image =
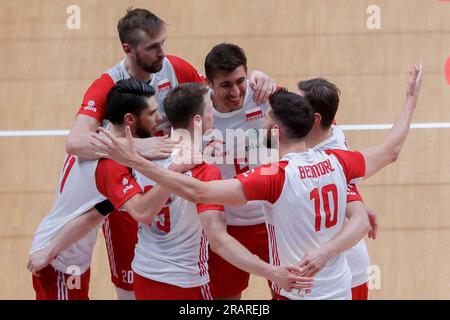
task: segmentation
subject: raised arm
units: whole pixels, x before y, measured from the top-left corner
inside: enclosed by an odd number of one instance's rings
[[[361,150],[361,152],[364,156],[366,161],[366,173],[365,178],[369,177],[373,175],[389,164],[396,161],[407,137],[411,123],[413,114],[415,109],[421,88],[422,83],[423,69],[422,65],[418,66],[414,65],[410,72],[411,76],[411,79],[408,83],[406,96],[407,96],[405,105],[393,127],[389,132],[382,144]]]
[[[272,281],[285,290],[298,289],[311,289],[313,279],[297,275],[304,273],[301,268],[294,266],[273,266],[261,260],[258,256],[254,255],[240,243],[227,233],[225,215],[223,211],[207,211],[200,214],[200,219],[210,244],[211,249],[224,259],[238,268],[258,276],[268,279]]]

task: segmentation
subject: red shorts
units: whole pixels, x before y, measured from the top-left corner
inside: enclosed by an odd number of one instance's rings
[[[89,294],[90,268],[89,268],[80,276],[66,274],[54,269],[50,264],[47,267],[41,270],[39,277],[33,275],[32,279],[33,283],[33,287],[36,293],[36,300],[89,300],[88,292]]]
[[[209,284],[201,286],[189,288],[184,288],[173,285],[152,280],[141,276],[135,273],[134,278],[134,284],[136,300],[213,300],[213,296]]]
[[[134,274],[131,267],[131,264],[133,260],[135,247],[137,243],[137,234],[138,226],[136,221],[127,212],[114,210],[111,214],[108,215],[104,221],[102,229],[104,234],[111,273],[111,281],[119,288],[130,291],[133,290],[133,280]]]
[[[247,288],[250,274],[237,268],[224,260],[218,255],[211,250],[209,250],[209,259],[208,261],[211,284],[214,289],[215,295],[220,298],[224,298],[234,296],[240,293]],[[263,260],[269,263],[269,248],[267,228],[265,224],[258,224],[260,225],[244,226],[227,226],[227,232],[248,249],[251,252],[259,257]]]
[[[368,300],[368,284],[367,282],[359,286],[352,288],[352,300]]]

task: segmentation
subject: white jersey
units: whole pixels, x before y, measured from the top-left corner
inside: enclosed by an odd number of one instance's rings
[[[215,163],[221,171],[223,179],[230,179],[241,173],[265,163],[269,163],[270,161],[263,162],[259,157],[253,157],[266,146],[262,146],[262,139],[258,130],[263,128],[265,113],[268,108],[268,103],[257,105],[253,99],[253,92],[248,82],[243,107],[240,109],[232,112],[222,113],[214,109],[214,127],[219,130],[226,141],[224,149],[225,152],[233,163],[226,164],[224,159],[223,164]],[[226,217],[228,225],[254,225],[264,223],[265,221],[263,209],[263,204],[259,201],[250,201],[245,206],[225,206]],[[239,134],[235,131],[236,137],[233,144],[233,138],[231,130],[237,130],[242,129]],[[227,129],[230,130],[227,135]]]
[[[218,210],[223,211],[223,206],[195,204],[172,194],[167,205],[154,219],[150,225],[139,223],[138,230],[138,242],[135,249],[135,256],[131,266],[134,272],[146,278],[165,283],[185,288],[197,287],[209,283],[208,264],[208,242],[199,217],[202,212],[209,210]],[[203,164],[186,173],[187,174],[203,181],[220,179],[220,173],[218,169],[212,166]],[[154,186],[154,182],[136,171],[137,180],[141,187],[145,191]],[[170,160],[155,161],[159,166],[168,167]]]
[[[352,276],[352,287],[356,287],[368,281],[369,277],[370,258],[368,252],[364,239],[363,239],[346,252],[346,256]],[[349,149],[343,130],[336,126],[332,126],[332,136],[323,141],[314,147],[315,150],[340,149],[345,150]]]
[[[45,248],[48,244],[67,223],[81,215],[93,207],[98,203],[106,199],[103,195],[99,193],[96,186],[95,173],[98,161],[93,161],[83,160],[74,156],[68,155],[61,172],[55,201],[53,207],[38,227],[32,242],[30,253]],[[92,253],[97,237],[97,227],[89,232],[86,236],[59,254],[50,264],[57,270],[64,273],[71,273],[79,268],[80,272],[83,273],[88,269],[91,263]]]
[[[166,134],[170,133],[170,126],[165,115],[164,108],[164,100],[168,93],[180,84],[187,82],[197,82],[204,83],[204,78],[188,63],[180,58],[168,54],[164,59],[161,70],[154,74],[149,84],[155,89],[155,95],[158,105],[159,111],[163,117],[161,125],[159,127],[160,131],[156,134]],[[121,80],[132,78],[124,66],[124,60],[123,60],[107,71],[94,81],[87,91],[83,99],[82,105],[78,113],[92,117],[103,123],[106,128],[108,121],[104,119],[106,115],[106,100],[108,93],[115,83]]]
[[[332,239],[342,228],[345,222],[345,211],[347,199],[347,184],[356,181],[365,174],[365,165],[363,156],[359,153],[339,150],[331,150],[324,152],[309,149],[307,152],[286,154],[279,163],[280,168],[264,166],[236,177],[242,184],[248,200],[258,199],[265,200],[272,204],[271,210],[266,210],[266,222],[268,227],[271,261],[272,265],[297,265],[307,252],[321,247]],[[311,293],[307,294],[302,293],[297,290],[288,291],[281,289],[275,285],[271,286],[275,292],[290,299],[351,299],[351,274],[344,254],[340,254],[330,260],[327,264],[314,278],[314,286]],[[270,174],[263,172],[269,168],[276,169]]]
[[[165,115],[164,106],[164,100],[168,93],[174,88],[178,86],[178,82],[176,74],[174,69],[172,65],[166,56],[163,61],[162,69],[158,72],[154,74],[149,84],[155,89],[155,96],[158,106],[158,110],[162,116],[162,120],[160,125],[158,128],[162,133],[166,134],[170,133],[170,124],[167,119]],[[120,80],[127,79],[131,78],[124,65],[124,60],[123,60],[117,64],[106,72],[113,80],[114,82],[118,82]]]

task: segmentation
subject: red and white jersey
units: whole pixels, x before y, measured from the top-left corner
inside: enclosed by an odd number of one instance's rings
[[[232,112],[222,113],[214,109],[214,128],[220,130],[225,141],[224,150],[225,154],[232,155],[233,164],[226,164],[224,159],[223,164],[216,163],[222,174],[223,179],[228,179],[233,178],[237,175],[271,161],[264,162],[258,157],[250,157],[250,153],[257,154],[260,149],[266,149],[259,136],[259,129],[263,129],[265,113],[269,106],[268,102],[259,105],[254,102],[253,97],[254,92],[247,81],[247,88],[243,106],[241,109]],[[265,223],[263,208],[263,204],[259,201],[250,201],[244,206],[225,206],[226,217],[228,225],[253,225]],[[233,138],[233,130],[239,130],[234,132],[236,138]]]
[[[340,127],[333,125],[331,127],[332,131],[332,135],[320,143],[313,147],[313,149],[318,150],[336,149],[345,150],[349,150],[348,144],[347,140],[343,131]]]
[[[83,214],[92,208],[98,203],[108,198],[115,207],[119,208],[134,195],[142,192],[139,186],[131,176],[131,170],[107,159],[95,160],[85,160],[68,154],[61,173],[54,206],[38,227],[33,240],[30,253],[45,248],[51,240],[55,237],[65,224]],[[79,269],[82,274],[87,270],[91,263],[93,250],[97,237],[97,228],[91,231],[83,238],[59,254],[50,264],[57,270],[67,274],[70,266],[72,271]]]
[[[208,264],[208,242],[198,214],[211,210],[224,211],[223,205],[195,204],[172,194],[166,205],[155,218],[150,225],[139,223],[138,232],[138,241],[132,266],[133,271],[145,278],[185,288],[197,287],[209,283]],[[221,180],[220,170],[211,165],[201,164],[185,174],[203,181]],[[155,186],[154,182],[136,171],[138,181],[145,192]],[[154,161],[159,165],[168,168],[170,160]]]
[[[364,239],[363,239],[346,252],[347,261],[352,275],[352,287],[355,287],[367,282],[370,276],[368,271],[370,266],[370,259]],[[342,129],[336,126],[332,126],[332,136],[331,136],[314,147],[313,149],[322,151],[330,149],[350,150],[344,133]],[[349,185],[348,192],[348,202],[358,200],[363,201],[355,185]]]
[[[104,196],[98,192],[95,181],[95,173],[98,161],[85,161],[77,157],[68,155],[60,174],[60,178],[53,207],[38,227],[35,233],[32,243],[30,253],[45,248],[63,227],[67,223],[81,215],[90,209],[98,203],[106,199]],[[57,270],[64,273],[68,273],[68,267],[75,266],[80,268],[80,272],[84,273],[90,266],[93,248],[97,238],[97,229],[93,229],[83,238],[59,254],[50,264]]]
[[[165,115],[163,102],[168,93],[179,84],[187,82],[197,82],[204,83],[204,78],[189,63],[178,57],[169,55],[164,58],[162,69],[153,75],[149,84],[154,88],[156,92],[155,97],[157,101],[159,109],[163,118],[160,128],[161,134],[170,132],[170,126]],[[124,65],[124,60],[123,60],[107,71],[94,81],[85,94],[81,107],[78,114],[88,115],[96,119],[102,123],[106,115],[106,99],[108,93],[115,83],[121,80],[131,78]]]
[[[257,168],[236,177],[242,184],[248,200],[264,200],[272,204],[272,210],[265,210],[269,237],[271,260],[272,265],[297,265],[307,252],[319,248],[332,239],[342,228],[345,222],[345,213],[347,198],[347,183],[356,182],[365,175],[365,161],[361,153],[339,150],[328,150],[324,152],[309,149],[307,152],[286,154],[277,165],[268,165]],[[332,259],[315,277],[313,291],[308,294],[301,293],[297,290],[288,291],[272,286],[275,292],[290,299],[351,299],[351,275],[344,253]]]

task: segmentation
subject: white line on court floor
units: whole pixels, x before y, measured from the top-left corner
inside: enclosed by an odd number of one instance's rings
[[[0,137],[27,137],[50,136],[65,136],[69,134],[69,130],[17,130],[13,131],[0,131]],[[366,131],[383,130],[387,130],[391,128],[394,124],[357,124],[355,125],[339,125],[343,130],[352,131]],[[450,128],[450,123],[412,123],[411,126],[412,129],[433,129]]]

